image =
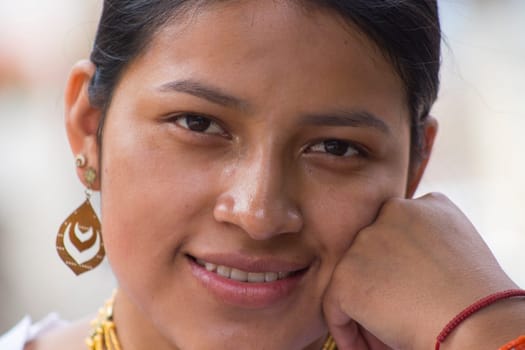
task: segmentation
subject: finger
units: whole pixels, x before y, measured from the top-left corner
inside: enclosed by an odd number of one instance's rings
[[[330,297],[330,292],[328,292],[323,301],[323,309],[326,321],[330,332],[336,343],[339,350],[367,350],[369,349],[364,339],[359,330],[358,324],[349,317],[341,308],[338,301],[334,297]]]
[[[355,321],[351,320],[346,324],[337,326],[329,325],[329,330],[337,345],[338,350],[368,350],[370,349],[365,339],[362,335],[358,325]]]

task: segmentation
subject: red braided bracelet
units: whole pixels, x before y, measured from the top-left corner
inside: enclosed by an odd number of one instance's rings
[[[445,340],[462,322],[473,314],[482,309],[498,301],[509,298],[519,296],[525,296],[525,290],[516,289],[518,290],[509,290],[496,293],[490,295],[479,300],[473,304],[469,306],[462,311],[450,321],[438,335],[435,350],[439,350],[441,345]]]

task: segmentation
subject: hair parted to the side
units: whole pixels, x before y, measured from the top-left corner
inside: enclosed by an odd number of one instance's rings
[[[295,3],[333,10],[337,14],[346,20],[370,39],[380,50],[390,62],[404,84],[411,120],[411,139],[412,161],[419,159],[423,142],[422,127],[437,96],[439,85],[440,52],[441,36],[437,0],[294,0]],[[89,88],[90,103],[105,112],[110,105],[113,91],[129,63],[144,51],[156,31],[173,18],[198,5],[204,5],[213,0],[104,0],[103,9],[90,59],[96,65],[96,71]],[[99,141],[100,143],[104,121],[104,116],[99,126]]]

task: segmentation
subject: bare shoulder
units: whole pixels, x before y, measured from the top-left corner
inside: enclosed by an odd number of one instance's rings
[[[86,345],[85,340],[89,335],[91,331],[90,320],[92,318],[85,318],[72,323],[71,324],[56,330],[51,331],[27,344],[24,350],[86,350]]]

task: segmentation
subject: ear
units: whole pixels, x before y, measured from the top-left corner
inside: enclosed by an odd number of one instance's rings
[[[102,117],[102,111],[98,108],[93,107],[90,102],[88,91],[89,84],[95,72],[95,67],[93,63],[88,60],[84,60],[75,64],[70,72],[65,91],[65,121],[67,134],[73,155],[83,154],[86,159],[86,166],[77,169],[77,175],[82,183],[88,188],[88,185],[84,177],[84,173],[88,167],[93,168],[97,173],[97,177],[94,183],[89,187],[93,190],[100,190],[100,176],[98,176],[100,172],[99,152],[97,138],[97,131],[99,123]]]
[[[438,129],[438,124],[437,120],[433,116],[429,116],[425,121],[423,133],[424,140],[423,149],[422,147],[420,158],[414,161],[418,163],[411,165],[412,168],[410,169],[408,182],[406,196],[408,198],[412,198],[414,194],[417,189],[428,163],[432,150],[437,133]]]

